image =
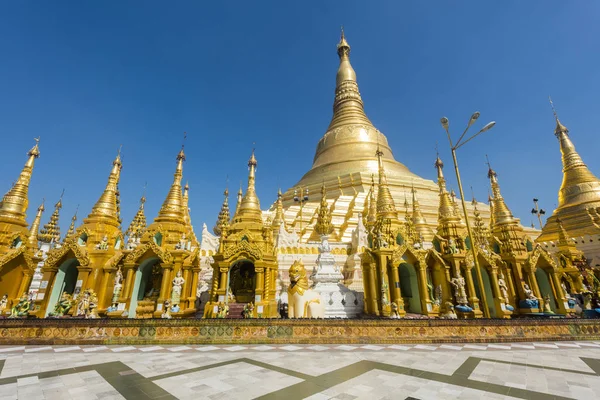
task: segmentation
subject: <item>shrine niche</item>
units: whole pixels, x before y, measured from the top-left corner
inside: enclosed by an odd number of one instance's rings
[[[233,264],[230,273],[230,284],[229,289],[234,298],[234,302],[245,303],[249,303],[254,301],[256,281],[256,274],[254,266],[254,263],[248,260],[240,260]]]

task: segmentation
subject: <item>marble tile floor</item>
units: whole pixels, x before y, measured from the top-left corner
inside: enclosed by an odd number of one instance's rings
[[[206,346],[189,345],[167,346],[0,346],[0,399],[255,399],[446,399],[600,399],[600,342],[584,342],[423,345],[270,345]]]

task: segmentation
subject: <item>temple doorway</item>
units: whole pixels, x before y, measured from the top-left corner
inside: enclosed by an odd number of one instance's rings
[[[492,289],[490,277],[487,269],[483,267],[480,268],[483,282],[487,308],[488,308],[490,317],[495,319],[496,315],[495,300]],[[480,301],[480,305],[483,306],[482,295],[474,266],[471,271],[471,272],[475,287],[477,296]]]
[[[421,295],[419,289],[418,279],[416,271],[413,265],[408,263],[401,263],[398,268],[399,268],[400,287],[406,311],[415,314],[421,314],[423,313],[421,305]]]
[[[161,287],[163,272],[159,262],[158,258],[153,257],[142,262],[135,273],[134,284],[130,300],[129,315],[130,318],[151,318],[152,314],[155,310],[156,302],[159,296]],[[144,315],[138,315],[141,311]]]
[[[248,260],[242,260],[235,263],[230,270],[229,283],[229,292],[233,294],[233,298],[230,298],[230,302],[245,303],[254,302],[255,298],[255,286],[256,274],[254,264]]]
[[[78,269],[79,263],[77,259],[73,258],[62,263],[57,272],[52,287],[52,291],[48,302],[48,306],[46,309],[46,316],[55,309],[54,307],[61,297],[63,293],[67,293],[73,296],[73,298],[78,294],[81,289],[81,284],[77,286]]]
[[[557,312],[556,303],[556,299],[554,295],[554,291],[552,286],[547,272],[543,268],[537,267],[535,274],[536,278],[542,299],[545,299],[548,294],[550,297],[550,306],[552,311],[556,313]],[[543,302],[544,301],[540,302],[540,306],[542,306]]]

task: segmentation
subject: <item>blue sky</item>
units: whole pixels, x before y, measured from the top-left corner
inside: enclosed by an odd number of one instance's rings
[[[600,104],[599,2],[515,1],[493,2],[470,1],[292,2],[271,1],[180,2],[0,2],[0,158],[0,191],[5,192],[17,177],[35,137],[41,135],[41,158],[37,161],[30,189],[30,221],[43,197],[53,205],[64,187],[63,234],[78,203],[81,217],[87,215],[103,189],[115,154],[121,144],[124,167],[120,186],[125,229],[133,216],[147,181],[147,217],[153,220],[169,188],[184,130],[188,132],[184,178],[189,181],[191,214],[198,234],[204,221],[212,228],[218,214],[227,177],[232,193],[247,176],[246,163],[254,143],[259,164],[257,188],[263,209],[275,200],[278,186],[289,188],[310,168],[317,143],[330,121],[338,59],[336,49],[341,24],[353,49],[351,56],[369,118],[388,138],[396,158],[418,174],[433,180],[436,140],[447,166],[451,165],[447,141],[438,119],[447,115],[455,135],[459,135],[472,112],[481,111],[480,125],[495,119],[497,126],[460,150],[459,159],[465,187],[472,186],[479,200],[487,198],[485,154],[489,154],[509,208],[528,225],[531,221],[531,199],[536,196],[549,212],[555,207],[561,179],[560,155],[547,95],[552,95],[560,117],[591,171],[600,174],[597,139],[597,115]],[[456,187],[452,173],[447,173],[450,185]]]

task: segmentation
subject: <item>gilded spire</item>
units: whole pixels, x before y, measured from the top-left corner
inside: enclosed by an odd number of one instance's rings
[[[28,207],[28,190],[34,165],[35,159],[39,157],[40,153],[39,148],[39,138],[35,138],[36,144],[28,153],[28,158],[22,170],[18,179],[13,185],[11,189],[5,194],[0,204],[0,218],[10,219],[12,222],[27,228],[26,215],[26,211]]]
[[[332,218],[331,211],[329,206],[327,202],[325,185],[323,183],[321,190],[321,200],[320,205],[318,210],[318,214],[317,221],[315,226],[315,230],[319,235],[324,236],[328,235],[332,233],[334,228],[331,222]]]
[[[284,217],[283,208],[282,194],[281,189],[278,189],[277,202],[276,201],[275,213],[272,224],[273,228],[274,228],[278,229],[282,224],[285,228],[285,221]]]
[[[488,240],[489,236],[489,232],[486,227],[480,212],[478,209],[478,203],[474,196],[473,196],[471,204],[473,205],[474,215],[475,218],[473,230],[473,234],[475,243],[480,246],[486,246],[489,242]]]
[[[167,221],[171,221],[179,223],[184,221],[185,214],[183,197],[182,192],[181,181],[183,174],[183,163],[186,159],[183,145],[176,158],[177,163],[174,175],[174,179],[169,192],[166,197],[155,221],[158,222]]]
[[[494,215],[493,214],[494,225],[503,224],[512,224],[517,223],[518,225],[518,220],[513,216],[511,211],[507,206],[501,194],[496,172],[492,169],[488,160],[488,176],[492,189],[493,197],[492,201],[494,205],[493,209]]]
[[[101,196],[92,209],[91,213],[88,215],[88,219],[101,219],[117,227],[120,225],[120,221],[118,200],[118,188],[117,186],[120,178],[120,174],[122,166],[121,160],[120,150],[115,159],[104,191]]]
[[[366,219],[365,226],[370,233],[375,224],[377,219],[377,206],[376,193],[375,195],[376,189],[374,175],[371,175],[372,181],[371,186],[368,197],[368,211],[366,215]]]
[[[563,167],[563,180],[559,191],[558,206],[559,208],[567,204],[575,204],[592,201],[600,201],[600,181],[588,168],[576,150],[569,136],[569,130],[560,122],[551,99],[550,100],[556,122],[555,134],[559,141]]]
[[[144,207],[146,200],[144,194],[140,199],[140,204],[137,212],[127,230],[124,234],[130,238],[128,239],[137,239],[141,238],[142,234],[146,228],[147,224]]]
[[[420,209],[420,205],[416,196],[417,192],[413,185],[411,190],[412,194],[412,222],[416,230],[419,235],[425,234],[427,230],[427,223]]]
[[[260,204],[255,189],[255,185],[257,161],[253,150],[250,158],[248,162],[249,171],[248,180],[248,187],[245,194],[242,198],[238,214],[236,209],[236,217],[242,219],[240,220],[258,222],[262,224],[262,212],[260,208]]]
[[[378,218],[380,217],[394,220],[397,219],[397,213],[395,205],[388,186],[386,177],[382,158],[383,154],[378,147],[376,154],[378,161],[379,183],[377,202],[377,212]]]
[[[71,219],[71,222],[67,232],[64,239],[65,239],[71,236],[75,231],[75,223],[77,220],[77,214],[79,205],[78,205],[74,214]]]
[[[60,241],[59,211],[62,207],[62,198],[64,193],[63,189],[63,193],[58,201],[55,205],[54,211],[50,218],[49,222],[40,230],[39,237],[39,241],[46,243],[56,243]]]
[[[184,216],[184,220],[187,228],[186,232],[189,238],[192,242],[195,247],[197,240],[193,228],[189,206],[189,191],[190,187],[187,181],[183,189],[183,196]]]
[[[495,210],[493,198],[491,194],[488,190],[488,202],[490,210],[490,221],[489,223],[490,229],[493,229],[495,222],[494,218]]]
[[[38,208],[36,216],[31,226],[28,241],[31,249],[37,249],[38,245],[38,233],[42,215],[45,209],[44,206],[44,202],[43,200]]]
[[[336,128],[349,122],[363,124],[371,126],[372,124],[364,112],[364,106],[362,101],[357,83],[356,74],[350,62],[350,46],[347,41],[342,28],[340,41],[337,46],[337,51],[340,61],[336,77],[336,84],[334,106],[333,105],[334,114],[328,130]]]
[[[213,231],[217,236],[221,236],[223,228],[227,228],[229,226],[230,216],[230,212],[228,202],[228,198],[229,194],[228,189],[225,189],[224,194],[224,198],[222,206],[220,212],[219,212],[217,221],[214,227],[213,226]]]
[[[439,192],[440,192],[439,215],[439,219],[441,220],[444,218],[450,218],[454,220],[458,223],[458,215],[456,215],[454,205],[448,192],[446,186],[446,181],[444,177],[443,170],[444,165],[438,154],[436,161],[434,165],[437,171]]]
[[[234,219],[236,218],[239,213],[243,197],[242,184],[241,180],[240,182],[240,186],[237,195],[236,209],[234,215]]]

